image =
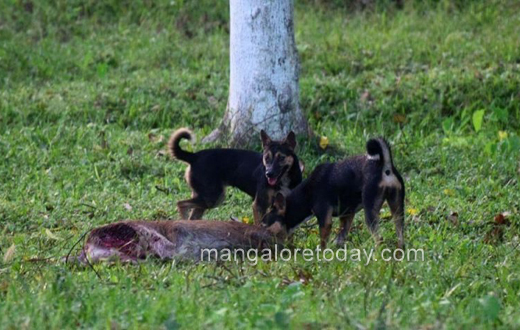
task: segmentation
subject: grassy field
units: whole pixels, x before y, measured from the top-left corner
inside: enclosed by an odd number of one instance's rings
[[[302,63],[301,104],[315,133],[326,136],[334,147],[323,150],[313,141],[300,140],[298,152],[310,171],[316,164],[362,152],[367,138],[384,134],[393,145],[395,164],[407,181],[406,243],[409,248],[425,249],[424,262],[307,262],[303,260],[257,264],[206,264],[145,262],[137,266],[98,264],[95,270],[64,265],[58,261],[89,228],[123,219],[147,219],[176,218],[175,202],[190,195],[183,178],[185,165],[171,160],[163,153],[168,136],[177,127],[190,126],[201,138],[218,124],[226,105],[228,82],[228,12],[226,2],[184,2],[66,1],[40,2],[0,0],[0,299],[0,329],[43,328],[172,329],[183,328],[421,328],[520,328],[519,174],[520,158],[520,6],[517,1],[475,1],[463,7],[447,0],[431,6],[410,3],[402,12],[389,7],[353,12],[322,1],[298,3],[296,13],[296,37]],[[241,192],[229,189],[225,205],[206,214],[207,219],[251,218],[251,200]],[[348,248],[373,248],[373,242],[358,213]],[[296,231],[295,244],[299,247],[315,247],[318,242],[317,228],[310,226]],[[383,210],[382,233],[387,247],[394,247],[396,239],[388,208]],[[502,212],[511,212],[502,222]]]

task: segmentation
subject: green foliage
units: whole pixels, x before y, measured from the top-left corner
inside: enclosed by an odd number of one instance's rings
[[[474,112],[472,118],[473,126],[476,132],[480,131],[482,124],[485,112],[485,110],[479,110]]]
[[[0,0],[0,148],[3,162],[0,167],[0,319],[1,328],[273,328],[518,328],[520,277],[518,245],[520,118],[520,57],[518,4],[513,1],[475,1],[463,6],[461,1],[408,1],[402,12],[382,3],[366,11],[347,13],[323,2],[298,2],[296,13],[296,37],[301,60],[301,104],[315,133],[326,136],[336,150],[320,150],[313,141],[300,140],[299,154],[309,172],[319,163],[362,152],[367,138],[384,134],[392,144],[395,162],[407,184],[407,247],[425,249],[425,262],[375,262],[368,265],[354,262],[312,262],[298,261],[234,265],[146,262],[138,266],[100,264],[93,269],[68,266],[58,263],[89,228],[118,220],[176,218],[175,202],[190,195],[184,179],[185,165],[163,155],[167,138],[176,127],[191,126],[201,138],[219,123],[226,105],[229,78],[228,3],[216,1],[32,1]],[[234,189],[229,189],[224,205],[207,213],[207,219],[251,218],[251,199]],[[348,248],[373,248],[373,242],[360,214],[356,217]],[[293,239],[296,247],[315,247],[318,241],[315,226],[300,228]],[[395,247],[395,235],[385,207],[381,227],[385,247]],[[492,224],[495,215],[510,211],[507,225]]]

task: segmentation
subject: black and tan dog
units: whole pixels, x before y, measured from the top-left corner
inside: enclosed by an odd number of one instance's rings
[[[208,149],[193,153],[181,149],[179,144],[182,139],[192,139],[192,134],[189,130],[182,128],[173,133],[169,142],[169,149],[172,156],[189,164],[185,177],[192,191],[192,198],[178,202],[177,206],[182,219],[187,219],[189,210],[191,209],[189,219],[201,219],[206,210],[218,206],[224,199],[226,186],[236,187],[254,198],[253,208],[255,224],[258,224],[272,202],[273,197],[279,192],[287,192],[302,182],[302,175],[299,161],[294,151],[296,144],[295,134],[291,131],[283,141],[273,141],[262,129],[261,134],[263,149],[263,154],[252,151],[235,149]]]
[[[376,241],[381,241],[378,233],[379,213],[383,203],[387,201],[394,219],[398,238],[398,246],[404,249],[404,208],[405,188],[403,180],[399,173],[394,167],[390,147],[384,139],[379,138],[369,140],[366,145],[367,155],[355,156],[337,163],[320,164],[304,182],[291,191],[287,198],[282,194],[276,194],[273,203],[262,221],[264,225],[290,233],[300,224],[314,214],[317,218],[320,229],[321,246],[325,247],[331,231],[332,221],[332,215],[340,218],[341,226],[337,241],[338,244],[342,245],[350,228],[355,215],[360,209],[364,209],[366,223]]]

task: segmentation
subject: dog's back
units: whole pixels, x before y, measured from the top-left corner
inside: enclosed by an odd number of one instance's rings
[[[196,162],[191,165],[191,171],[198,174],[192,179],[200,181],[200,185],[208,185],[209,182],[216,181],[226,186],[234,186],[254,198],[256,192],[257,184],[264,174],[261,168],[262,154],[254,151],[234,149],[211,149],[198,152],[198,158]]]
[[[187,129],[182,128],[173,133],[169,143],[169,150],[172,157],[183,161],[189,164],[186,176],[191,187],[196,190],[204,190],[204,187],[211,186],[234,186],[245,192],[252,197],[255,197],[257,176],[263,175],[259,169],[262,162],[262,154],[254,151],[246,150],[223,148],[218,148],[202,150],[197,152],[190,152],[180,148],[180,141],[186,139],[190,141],[194,140],[193,133]]]

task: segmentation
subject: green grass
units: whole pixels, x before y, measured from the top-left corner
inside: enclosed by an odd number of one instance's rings
[[[352,13],[319,3],[298,3],[296,14],[296,37],[302,63],[301,104],[316,134],[327,136],[338,152],[321,151],[313,141],[300,141],[299,154],[309,170],[321,162],[362,152],[366,138],[384,134],[392,143],[396,165],[407,180],[407,246],[426,250],[425,262],[324,263],[299,261],[235,265],[145,262],[138,266],[101,264],[92,269],[66,266],[58,262],[87,229],[122,219],[176,218],[175,202],[190,195],[183,178],[185,166],[161,154],[170,132],[185,125],[203,137],[217,125],[225,108],[228,89],[228,15],[226,2],[202,1],[192,5],[182,1],[160,3],[111,1],[37,3],[2,0],[0,21],[0,234],[0,328],[25,328],[236,328],[516,328],[520,327],[519,185],[520,73],[520,8],[515,1],[475,1],[461,9],[447,1],[429,7],[412,2],[402,11],[375,9]],[[251,200],[242,193],[231,189],[223,206],[207,213],[207,218],[251,217]],[[373,248],[373,241],[358,214],[348,248]],[[318,241],[315,227],[298,229],[294,243],[299,247],[315,247]],[[502,238],[490,235],[494,215],[506,211],[512,212]],[[384,220],[381,227],[386,246],[395,246],[393,224]],[[472,114],[484,109],[482,128],[476,132]],[[451,212],[458,212],[458,224],[448,219]],[[14,256],[3,258],[14,244]]]

